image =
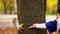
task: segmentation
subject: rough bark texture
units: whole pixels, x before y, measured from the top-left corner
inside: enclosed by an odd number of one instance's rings
[[[45,2],[44,1],[46,0],[17,0],[17,11],[18,19],[20,24],[23,23],[24,23],[24,27],[23,25],[24,28],[22,32],[19,33],[21,34],[47,34],[45,29],[30,29],[28,28],[31,24],[36,23],[44,23],[45,21]]]

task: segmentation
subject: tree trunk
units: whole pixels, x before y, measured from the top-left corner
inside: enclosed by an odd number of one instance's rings
[[[58,7],[60,10],[60,0],[58,0]]]
[[[20,24],[23,23],[24,23],[24,24],[23,28],[24,27],[23,31],[18,34],[47,34],[46,29],[29,29],[28,27],[34,23],[44,23],[45,21],[45,12],[46,14],[45,7],[46,3],[44,1],[46,0],[17,0],[17,11],[18,19]]]
[[[6,0],[3,0],[4,10],[4,14],[7,14],[6,4]]]

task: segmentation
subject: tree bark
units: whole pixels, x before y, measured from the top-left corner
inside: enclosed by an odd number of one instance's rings
[[[28,28],[31,24],[36,23],[44,23],[45,21],[45,17],[46,9],[45,11],[46,5],[45,7],[46,3],[45,0],[17,0],[17,11],[18,19],[20,24],[23,23],[24,23],[24,27],[23,25],[24,28],[22,32],[19,33],[22,34],[47,34],[46,29],[30,29]]]
[[[60,0],[58,0],[58,9],[60,9]]]

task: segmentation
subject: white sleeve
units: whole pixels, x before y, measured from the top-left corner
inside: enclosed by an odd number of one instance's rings
[[[43,24],[36,24],[36,28],[46,28],[46,27],[45,23],[41,23]]]
[[[19,29],[20,26],[19,25],[18,19],[16,22],[16,27]]]
[[[58,18],[57,21],[57,32],[59,30],[60,26],[60,18]]]

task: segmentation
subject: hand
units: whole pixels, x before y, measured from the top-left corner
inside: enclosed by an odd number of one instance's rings
[[[19,27],[19,31],[21,31],[22,33],[23,27],[24,24],[20,24]]]
[[[36,24],[33,24],[33,25],[28,28],[36,28]]]

